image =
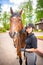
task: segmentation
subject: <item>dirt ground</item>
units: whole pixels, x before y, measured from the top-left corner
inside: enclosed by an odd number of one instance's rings
[[[13,44],[13,41],[10,37],[8,33],[9,32],[5,33],[0,33],[0,65],[19,65],[19,59],[17,59],[16,50]],[[38,50],[39,48],[41,52],[42,51],[43,53],[43,41],[42,40],[38,40]],[[37,61],[37,65],[43,65],[43,58],[37,55],[38,57]],[[25,65],[24,61],[24,57],[22,52],[23,59],[22,57],[23,61],[23,65]],[[40,43],[41,43],[41,44],[40,45]]]

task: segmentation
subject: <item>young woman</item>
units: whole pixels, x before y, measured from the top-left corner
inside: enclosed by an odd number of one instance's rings
[[[37,39],[33,32],[34,27],[35,26],[31,23],[30,22],[26,28],[27,36],[25,41],[26,43],[25,52],[26,64],[27,65],[36,65],[36,57],[37,57],[35,53],[37,50]]]

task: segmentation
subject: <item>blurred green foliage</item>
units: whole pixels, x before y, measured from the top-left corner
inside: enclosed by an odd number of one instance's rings
[[[42,17],[43,19],[43,0],[37,0],[37,4],[36,8],[37,6],[36,11],[36,17],[37,21],[35,22],[39,22]]]
[[[2,32],[6,32],[6,30],[3,26],[3,28],[0,27],[0,34]]]
[[[19,7],[22,8],[24,12],[23,11],[22,17],[22,21],[24,25],[26,25],[30,22],[32,22],[32,1],[31,0],[27,0],[29,1],[24,3]]]
[[[25,27],[30,22],[34,23],[32,20],[32,17],[33,17],[33,7],[34,5],[31,4],[33,3],[33,0],[28,0],[28,2],[22,3],[19,8],[23,8],[24,11],[22,15],[22,22],[24,24]],[[34,14],[36,18],[35,19],[34,21],[35,21],[35,23],[39,22],[41,18],[43,18],[43,0],[36,0],[37,1],[37,6],[36,6],[36,9],[34,10],[35,11],[35,14]],[[10,13],[5,12],[2,14],[2,17],[0,17],[0,21],[3,24],[3,28],[2,29],[0,29],[0,31],[6,31],[6,30],[9,30],[10,27]],[[35,0],[34,0],[35,1]],[[36,15],[35,14],[36,14]],[[0,15],[1,16],[1,15]],[[2,22],[3,22],[3,23]]]
[[[7,32],[5,31],[9,30],[10,26],[10,13],[8,13],[5,11],[2,15],[2,17],[0,19],[0,23],[2,23],[3,27],[1,28],[0,26],[0,32]]]

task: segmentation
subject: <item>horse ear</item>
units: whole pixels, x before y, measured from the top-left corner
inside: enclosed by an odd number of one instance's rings
[[[10,9],[11,14],[13,14],[13,11],[11,6]]]
[[[20,16],[22,13],[23,9],[20,10]]]

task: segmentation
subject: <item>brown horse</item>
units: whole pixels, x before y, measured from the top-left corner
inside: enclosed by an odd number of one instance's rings
[[[12,37],[14,42],[14,46],[15,46],[17,50],[17,54],[19,57],[19,59],[20,65],[22,65],[22,59],[21,48],[24,48],[25,46],[25,41],[26,33],[24,33],[26,32],[22,33],[23,27],[24,29],[21,19],[22,10],[19,12],[15,12],[17,13],[13,12],[12,8],[10,8],[11,13],[10,22],[10,32],[9,32],[11,37]]]

